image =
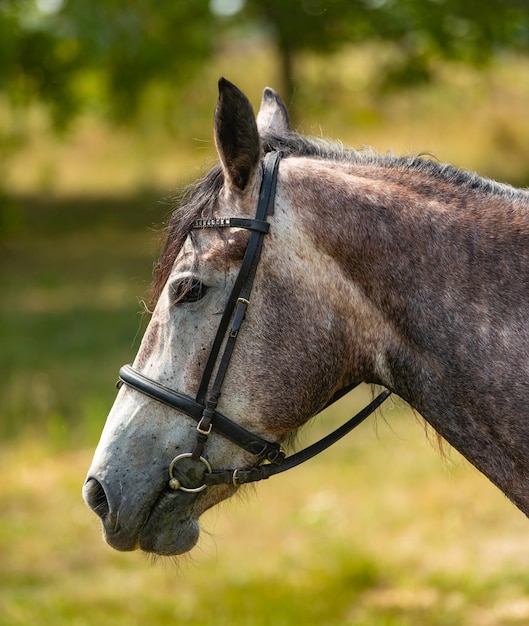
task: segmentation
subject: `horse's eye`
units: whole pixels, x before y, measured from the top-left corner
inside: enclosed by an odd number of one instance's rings
[[[196,279],[191,279],[187,280],[182,280],[172,287],[173,302],[176,304],[197,302],[205,296],[208,288],[200,281]]]

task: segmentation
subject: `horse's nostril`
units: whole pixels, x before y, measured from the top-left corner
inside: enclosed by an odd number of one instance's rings
[[[95,479],[90,477],[86,482],[83,488],[83,497],[90,508],[103,520],[109,513],[109,505],[103,486]]]

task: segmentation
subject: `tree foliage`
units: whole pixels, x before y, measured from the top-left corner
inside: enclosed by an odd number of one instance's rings
[[[235,23],[260,29],[274,40],[280,53],[285,97],[289,99],[296,80],[295,58],[303,51],[331,52],[346,44],[381,42],[394,46],[395,55],[381,74],[383,85],[410,83],[429,79],[433,61],[441,58],[482,64],[501,48],[527,50],[529,46],[529,11],[526,0],[359,0],[246,0],[238,14],[230,18],[215,15],[208,0],[25,0],[0,0],[0,91],[15,105],[36,99],[47,104],[56,123],[61,124],[73,117],[89,101],[101,103],[107,116],[116,120],[128,120],[141,108],[145,94],[153,84],[170,85],[172,89],[186,82],[214,55],[217,41],[224,29]]]
[[[106,103],[108,114],[115,119],[126,120],[133,116],[146,89],[155,82],[170,82],[173,86],[186,81],[212,55],[213,19],[207,0],[103,0],[96,2],[84,0],[0,0],[0,88],[16,105],[35,98],[48,104],[57,123],[67,120],[79,110],[91,90],[96,91],[100,101]]]
[[[290,90],[295,82],[293,60],[300,51],[332,52],[344,44],[356,44],[368,41],[389,43],[395,46],[396,54],[383,73],[383,83],[396,85],[428,80],[432,62],[440,58],[480,64],[489,60],[498,49],[529,50],[529,7],[525,0],[413,0],[291,0],[287,2],[280,0],[247,0],[244,11],[246,18],[261,20],[272,31],[282,56],[286,90]]]

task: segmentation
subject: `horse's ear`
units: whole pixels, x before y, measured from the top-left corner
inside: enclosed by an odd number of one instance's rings
[[[260,160],[261,152],[260,142],[255,117],[250,103],[244,94],[234,85],[222,77],[219,81],[219,97],[215,113],[215,141],[218,153],[226,175],[229,180],[238,190],[242,191],[246,188],[252,177]]]
[[[279,95],[273,89],[266,87],[263,93],[260,109],[257,118],[257,125],[260,135],[273,134],[282,135],[287,134],[290,130],[289,120],[287,110]]]

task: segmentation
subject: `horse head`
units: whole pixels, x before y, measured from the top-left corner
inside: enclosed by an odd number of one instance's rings
[[[199,535],[198,517],[206,510],[235,492],[238,483],[202,485],[204,474],[214,468],[255,468],[268,456],[279,455],[280,442],[325,406],[337,391],[355,381],[351,360],[350,327],[339,312],[352,294],[337,290],[336,267],[328,255],[321,256],[316,270],[317,242],[304,232],[303,217],[294,188],[286,184],[287,160],[275,163],[268,182],[264,156],[272,139],[290,134],[287,110],[275,91],[266,88],[257,119],[247,98],[232,84],[221,79],[214,128],[220,163],[192,188],[171,222],[166,248],[158,267],[156,305],[132,368],[123,371],[123,385],[110,412],[85,483],[84,498],[101,519],[107,543],[120,550],[140,549],[166,555],[182,553],[193,547]],[[218,413],[255,440],[242,448],[215,428],[205,433],[204,420],[198,425],[203,441],[197,453],[197,423],[177,404],[160,402],[152,387],[171,392],[203,406],[210,402],[210,417]],[[252,238],[256,237],[260,258],[246,261],[252,276],[251,298],[231,297]],[[222,364],[237,315],[245,320],[226,364]],[[262,194],[268,194],[263,216],[255,217]],[[223,377],[215,399],[210,398],[216,377]],[[219,336],[219,324],[224,317],[229,325]],[[261,442],[268,447],[265,451],[251,448]],[[141,380],[148,383],[141,394]]]

